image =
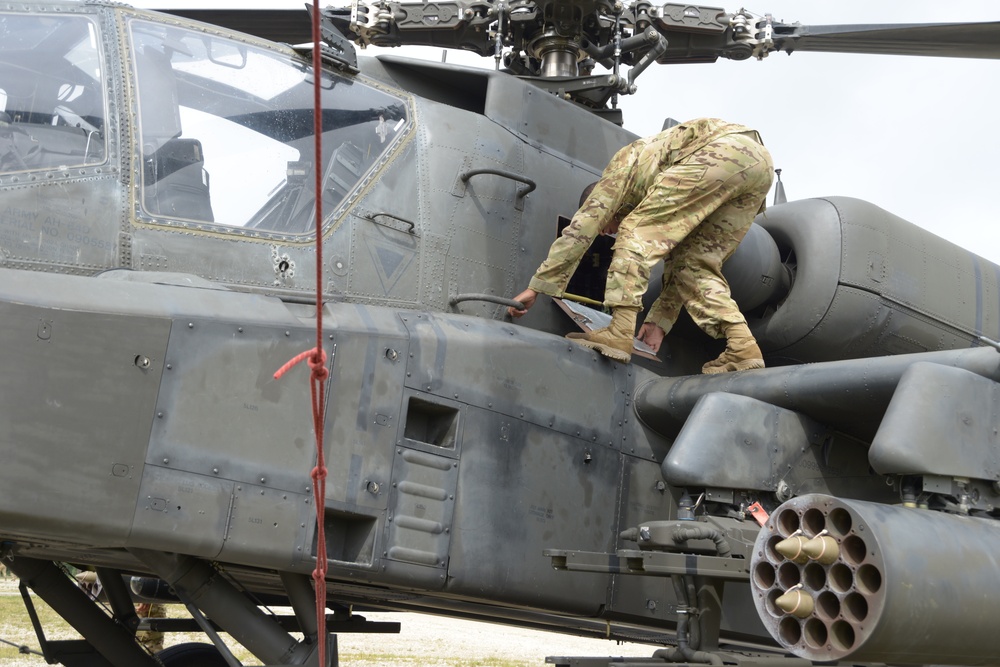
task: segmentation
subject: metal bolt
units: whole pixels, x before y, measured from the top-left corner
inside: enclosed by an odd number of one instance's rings
[[[162,461],[164,465],[165,464],[169,464],[169,459],[165,457],[164,457]]]
[[[219,469],[217,468],[213,468],[213,472],[214,474],[218,474],[219,473]]]
[[[158,412],[157,414],[157,418],[163,418],[164,414],[163,412]]]
[[[172,368],[172,364],[167,364],[166,367],[167,370],[171,370]]]
[[[194,327],[194,323],[189,322],[188,324],[188,328],[191,329]]]
[[[262,476],[260,479],[260,483],[262,483],[262,484],[266,482],[266,478]]]
[[[244,328],[243,327],[239,327],[238,330],[239,333],[243,333],[244,332]]]

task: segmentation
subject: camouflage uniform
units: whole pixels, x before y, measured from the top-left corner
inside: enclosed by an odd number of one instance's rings
[[[135,637],[148,652],[156,654],[164,649],[164,633],[160,631],[147,630],[138,632]],[[135,606],[136,614],[141,618],[155,619],[167,617],[166,606],[161,603],[140,603]]]
[[[656,262],[669,257],[664,268],[664,288],[645,319],[669,332],[683,305],[702,329],[715,338],[723,338],[729,325],[746,324],[721,273],[721,266],[743,239],[770,188],[773,171],[772,160],[753,129],[715,119],[697,119],[635,142],[621,149],[609,163],[596,187],[557,240],[529,284],[529,289],[560,297],[581,258],[600,231],[617,219],[620,223],[605,291],[605,304],[610,307],[638,308],[648,285],[650,269]]]

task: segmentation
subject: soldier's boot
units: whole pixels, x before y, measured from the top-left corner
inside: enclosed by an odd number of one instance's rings
[[[639,307],[614,307],[612,314],[612,320],[608,327],[601,328],[590,332],[576,332],[567,334],[567,337],[584,346],[593,349],[610,358],[627,363],[631,358],[636,321],[639,311]]]
[[[719,357],[705,364],[702,369],[702,373],[709,374],[714,374],[762,368],[765,366],[761,351],[755,339],[746,324],[739,324],[728,327],[726,331],[727,341],[727,347]]]

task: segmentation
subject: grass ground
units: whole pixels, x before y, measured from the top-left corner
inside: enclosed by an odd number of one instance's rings
[[[578,638],[467,621],[413,614],[364,614],[370,620],[401,621],[403,630],[397,635],[373,634],[339,635],[340,664],[349,667],[449,667],[453,665],[465,667],[538,667],[544,664],[546,655],[618,655],[649,656],[654,649],[642,646],[621,646],[609,641]],[[38,650],[39,646],[15,582],[0,580],[0,640]],[[64,622],[43,601],[33,598],[48,639],[68,639],[80,636]],[[4,667],[42,667],[47,664],[41,656],[20,653],[17,648],[3,643],[0,647],[0,664]],[[202,634],[174,634],[166,637],[166,646],[192,641],[208,642]],[[224,635],[238,659],[248,665],[260,663]],[[172,617],[187,617],[187,612],[180,606],[170,605],[167,613]]]

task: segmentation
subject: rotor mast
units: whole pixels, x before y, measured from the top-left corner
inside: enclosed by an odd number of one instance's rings
[[[734,14],[722,8],[674,3],[654,4],[648,0],[450,0],[431,1],[354,0],[350,7],[325,9],[324,16],[347,39],[363,46],[421,45],[462,49],[502,61],[506,72],[527,79],[557,95],[595,111],[615,117],[617,111],[606,107],[617,95],[637,92],[636,78],[651,64],[708,63],[724,58],[733,60],[762,59],[774,51],[842,52],[1000,59],[1000,22],[895,25],[891,24],[812,26],[774,21],[770,15],[757,15],[742,9]],[[598,64],[610,73],[592,74]]]
[[[534,82],[559,96],[600,112],[614,96],[637,92],[636,78],[653,62],[712,62],[718,58],[745,59],[767,51],[760,39],[768,32],[769,19],[760,19],[743,10],[733,15],[721,8],[674,4],[655,5],[644,0],[627,4],[617,0],[448,0],[430,3],[390,0],[355,0],[350,8],[327,8],[326,15],[347,37],[363,46],[423,45],[461,49],[502,59],[506,71]],[[595,65],[602,65],[610,73],[594,76]],[[623,75],[621,66],[630,67]]]

